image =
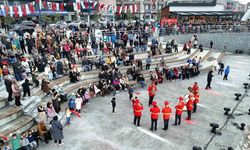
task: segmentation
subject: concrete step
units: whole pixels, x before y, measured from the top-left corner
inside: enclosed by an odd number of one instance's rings
[[[7,124],[0,126],[0,134],[8,136],[6,135],[9,135],[11,133],[16,133],[14,132],[19,131],[21,132],[26,131],[31,128],[34,124],[34,120],[33,117],[26,115],[22,115],[20,116],[14,120],[10,122]]]
[[[12,106],[8,105],[10,106],[6,106],[0,109],[0,126],[1,126],[10,122],[14,120],[19,117],[19,116],[23,114],[22,109],[20,107]]]
[[[7,102],[5,98],[1,97],[0,98],[0,108],[1,108],[5,107],[7,103],[5,102]]]
[[[41,102],[41,101],[40,97],[36,96],[31,96],[33,97],[24,98],[26,99],[22,101],[22,104],[26,107],[23,107],[24,112],[29,114],[29,112],[30,114],[35,107],[36,110],[35,106],[40,102]]]

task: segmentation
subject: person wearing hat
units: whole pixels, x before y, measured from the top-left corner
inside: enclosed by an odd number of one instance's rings
[[[157,130],[157,126],[158,114],[160,113],[160,109],[157,105],[157,102],[155,101],[152,102],[153,107],[150,108],[151,116],[151,126],[150,130],[153,131],[154,128],[155,132]]]
[[[199,91],[195,91],[194,93],[194,97],[193,108],[193,112],[194,114],[197,110],[197,105],[199,102],[200,98]]]
[[[188,98],[189,98],[188,102],[186,104],[187,109],[187,113],[188,117],[187,116],[186,120],[191,120],[191,112],[192,114],[194,99],[195,101],[193,94],[190,94]]]
[[[148,102],[149,108],[151,106],[156,92],[157,90],[157,86],[156,88],[155,82],[152,82],[150,86],[148,88],[149,100],[149,104]]]
[[[140,100],[136,99],[133,106],[134,114],[134,125],[137,125],[139,128],[140,124],[140,119],[142,115],[142,110],[144,109],[142,105],[139,101]]]
[[[168,127],[170,116],[172,112],[172,110],[170,106],[169,107],[169,102],[167,101],[164,102],[165,105],[163,109],[162,110],[163,118],[164,122],[164,126],[163,130],[167,130],[168,128]]]
[[[184,98],[182,97],[177,98],[179,99],[179,101],[177,105],[175,106],[176,110],[175,117],[175,124],[173,124],[177,126],[177,122],[178,120],[178,125],[182,124],[181,123],[181,116],[183,111],[184,105],[185,107]]]

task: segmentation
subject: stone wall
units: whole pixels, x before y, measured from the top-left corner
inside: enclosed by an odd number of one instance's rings
[[[238,49],[238,50],[242,50],[245,53],[250,53],[250,32],[243,32],[241,33],[208,33],[196,34],[198,38],[198,42],[199,44],[203,44],[204,47],[210,47],[210,41],[213,40],[214,46],[213,44],[213,48],[220,50],[224,50],[224,46],[226,42],[227,47],[227,51],[234,52]],[[165,41],[165,42],[174,38],[175,39],[177,40],[179,44],[181,44],[185,43],[191,39],[193,35],[194,34],[187,34],[183,35],[174,35],[162,37],[160,39],[161,41]]]

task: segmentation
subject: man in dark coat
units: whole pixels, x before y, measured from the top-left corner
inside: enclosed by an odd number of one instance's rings
[[[32,96],[30,94],[30,87],[28,87],[34,85],[28,82],[30,81],[27,79],[24,80],[26,81],[22,84],[24,96],[23,94],[23,97],[27,96],[25,95],[28,94],[28,96]]]
[[[112,113],[115,114],[116,100],[116,98],[114,96],[111,101],[112,107]]]
[[[207,76],[207,84],[206,89],[211,89],[211,84],[213,76],[213,71],[212,70],[210,71],[209,72]]]
[[[11,87],[12,83],[12,82],[8,77],[8,76],[3,77],[5,78],[4,82],[6,87],[6,91],[8,92],[8,102],[12,101],[13,99],[12,98],[12,94],[13,92]]]

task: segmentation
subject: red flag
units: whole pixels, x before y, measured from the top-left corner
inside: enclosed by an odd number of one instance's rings
[[[95,8],[95,2],[92,2],[92,10],[96,9]]]
[[[27,16],[26,8],[25,5],[21,5],[22,12],[24,17]]]
[[[120,16],[121,12],[121,6],[117,6],[117,15]]]
[[[80,10],[81,10],[81,6],[80,2],[77,2],[77,9]]]
[[[13,6],[14,17],[18,17],[18,10],[17,6]]]
[[[47,8],[47,1],[43,1],[43,6],[46,10]]]
[[[64,3],[60,3],[60,10],[63,11],[64,11]]]
[[[36,0],[36,3],[39,3],[40,0]]]
[[[34,13],[35,11],[34,7],[32,3],[29,4],[29,9],[31,13]]]
[[[52,11],[56,11],[56,3],[54,2],[52,2],[52,8],[51,6],[52,10]]]
[[[101,4],[100,7],[101,11],[105,6],[105,4]]]
[[[5,8],[6,17],[9,13],[9,7],[8,6],[4,6]]]
[[[132,13],[136,12],[135,11],[135,5],[132,5]]]
[[[86,1],[84,1],[85,9],[88,9],[89,5],[88,7],[89,3]]]

